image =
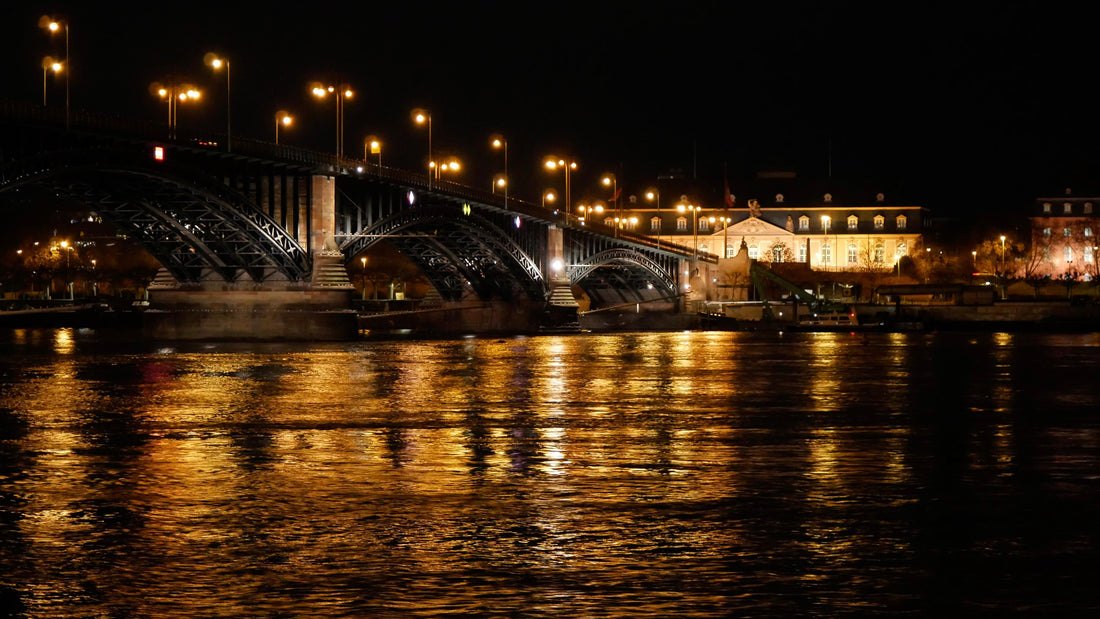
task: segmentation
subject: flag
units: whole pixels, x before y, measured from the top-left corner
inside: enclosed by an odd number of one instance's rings
[[[616,201],[620,195],[622,191],[622,188],[617,188],[613,195],[611,199],[611,201]]]
[[[731,194],[729,188],[728,181],[724,176],[724,196],[727,207],[733,207],[735,198]]]

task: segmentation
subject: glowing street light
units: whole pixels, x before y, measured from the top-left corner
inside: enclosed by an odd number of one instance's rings
[[[645,198],[646,200],[652,202],[656,202],[658,226],[656,244],[657,242],[657,250],[660,246],[660,240],[661,228],[663,227],[663,223],[661,219],[660,202],[660,193],[656,188],[652,188],[646,191]]]
[[[378,165],[380,169],[382,165],[381,155],[382,147],[381,140],[377,137],[372,135],[365,138],[364,147],[364,160],[368,159],[368,153],[378,155]]]
[[[175,130],[177,126],[177,108],[178,104],[190,101],[196,101],[201,98],[201,92],[192,86],[186,85],[163,85],[155,83],[150,87],[155,95],[167,101],[168,107],[168,121],[170,138],[176,138]]]
[[[617,185],[617,179],[614,174],[608,173],[601,178],[601,183],[605,186],[612,188],[612,194],[610,201],[614,203],[613,207],[618,215],[621,216],[622,212],[621,206],[618,199],[619,195],[619,191]]]
[[[288,112],[281,110],[275,113],[275,144],[279,144],[279,130],[280,126],[289,127],[293,122],[293,118]]]
[[[417,109],[413,111],[413,119],[416,124],[421,125],[426,124],[428,131],[428,163],[429,167],[428,182],[428,189],[431,190],[432,186],[431,180],[432,180],[431,168],[433,164],[432,159],[432,118],[429,111],[422,109]]]
[[[345,101],[353,97],[354,93],[349,86],[341,86],[338,88],[331,85],[325,86],[318,82],[314,82],[311,86],[311,93],[320,100],[332,94],[336,100],[337,132],[337,144],[336,153],[338,157],[343,157],[343,127],[344,105]]]
[[[1001,249],[1001,269],[1002,275],[1004,274],[1005,262],[1005,243],[1006,239],[1005,235],[1000,235]]]
[[[508,151],[507,140],[500,135],[492,136],[492,147],[503,150],[504,160],[504,174],[500,181],[504,191],[504,209],[508,210],[508,187],[507,183],[508,173]],[[496,184],[494,182],[494,192]]]
[[[545,167],[550,170],[562,169],[564,173],[565,189],[565,217],[567,223],[570,215],[570,172],[577,169],[577,164],[574,160],[568,162],[564,159],[550,157],[545,162]]]
[[[230,63],[228,59],[222,58],[213,53],[207,53],[204,57],[204,62],[209,65],[216,71],[220,70],[224,64],[226,72],[227,95],[227,134],[226,141],[227,151],[231,151],[231,95],[230,72]]]
[[[44,16],[39,19],[39,26],[48,30],[51,34],[56,33],[63,29],[65,36],[65,57],[63,64],[65,68],[66,94],[65,104],[66,130],[70,125],[70,83],[71,65],[69,39],[69,25],[67,20],[63,21],[54,19],[48,16]]]
[[[49,56],[43,58],[41,66],[43,70],[43,106],[47,106],[47,72],[52,70],[55,74],[60,72],[64,69],[62,63]]]
[[[694,256],[693,260],[698,260],[698,228],[697,219],[702,210],[702,207],[689,204],[682,203],[677,205],[677,211],[681,213],[689,211],[693,214],[693,243],[694,247],[693,252]],[[686,196],[681,199],[686,200]]]
[[[543,193],[542,198],[542,207],[546,209],[546,203],[549,202],[553,203],[556,199],[556,194],[552,190],[548,190]]]

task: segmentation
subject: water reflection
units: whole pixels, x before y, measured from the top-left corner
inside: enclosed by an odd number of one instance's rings
[[[976,607],[1004,615],[1030,606],[1055,614],[1087,606],[1097,568],[1079,560],[1093,552],[1100,439],[1093,374],[1100,355],[1096,337],[947,334],[805,334],[667,333],[245,347],[213,345],[115,349],[80,334],[19,332],[6,336],[0,367],[0,600],[34,615],[167,615],[181,608],[202,616],[277,615],[428,616],[455,613],[530,616],[797,616],[859,613],[970,614]]]

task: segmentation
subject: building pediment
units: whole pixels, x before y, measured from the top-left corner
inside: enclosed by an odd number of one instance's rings
[[[776,235],[789,236],[793,236],[793,233],[775,225],[755,217],[750,217],[730,226],[726,232],[726,234],[748,236],[772,236]]]

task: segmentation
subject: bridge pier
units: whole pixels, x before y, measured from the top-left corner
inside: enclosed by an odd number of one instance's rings
[[[297,235],[310,253],[312,265],[309,281],[294,282],[276,279],[260,282],[245,278],[232,282],[217,280],[180,283],[164,269],[150,287],[150,307],[143,315],[143,331],[146,336],[158,339],[258,339],[337,340],[355,339],[358,331],[357,314],[351,307],[353,288],[348,277],[343,256],[335,240],[335,182],[332,176],[313,176],[311,182],[308,227]]]

